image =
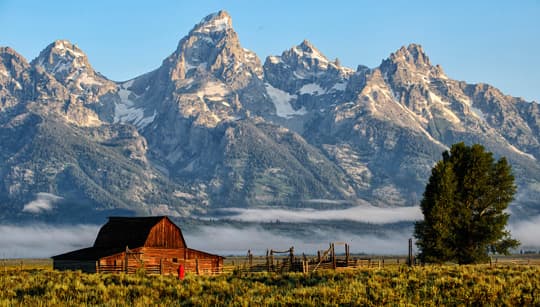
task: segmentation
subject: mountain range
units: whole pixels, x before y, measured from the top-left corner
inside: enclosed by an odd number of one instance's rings
[[[228,12],[221,11],[204,18],[178,43],[178,47],[157,69],[124,82],[115,82],[95,71],[85,53],[70,41],[58,40],[49,45],[31,63],[10,47],[0,47],[0,221],[92,221],[111,214],[166,215],[179,217],[204,216],[225,208],[343,208],[366,203],[381,207],[413,206],[418,204],[432,167],[450,145],[457,142],[482,144],[497,157],[506,156],[512,165],[518,187],[516,198],[510,209],[517,217],[540,213],[540,114],[538,103],[510,96],[487,84],[471,84],[449,78],[439,65],[433,65],[420,45],[412,44],[399,48],[374,69],[361,65],[354,69],[342,66],[338,59],[330,60],[306,39],[280,55],[268,56],[263,63],[256,53],[242,47]]]

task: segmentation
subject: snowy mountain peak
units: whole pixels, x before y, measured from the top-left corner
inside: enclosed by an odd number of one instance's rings
[[[329,61],[326,56],[325,56],[312,44],[307,40],[305,40],[300,44],[292,48],[292,51],[300,57],[308,58],[317,60],[321,63],[329,63]]]
[[[15,70],[19,70],[24,69],[28,66],[28,64],[25,58],[13,49],[9,47],[0,47],[0,76],[6,76]]]
[[[56,40],[44,49],[31,63],[32,66],[44,72],[67,88],[76,97],[85,103],[97,103],[104,94],[117,91],[117,86],[112,82],[95,71],[90,64],[86,55],[81,49],[74,44],[66,40]]]
[[[56,40],[49,46],[52,46],[52,49],[61,54],[66,54],[66,53],[74,57],[86,57],[86,55],[74,44],[67,40]]]
[[[263,79],[263,70],[259,59],[255,53],[242,47],[237,34],[232,27],[232,19],[226,11],[220,11],[206,17],[190,31],[188,35],[181,39],[176,51],[163,62],[172,80],[184,80],[192,78],[206,78],[210,75],[227,83],[236,89],[247,86],[252,78]]]
[[[59,80],[64,81],[69,74],[75,70],[92,70],[85,53],[75,45],[66,40],[56,40],[44,49],[37,58],[32,61],[32,65],[41,66],[46,71],[54,75]]]
[[[40,54],[37,59],[44,61],[54,61],[55,56],[64,60],[64,61],[71,61],[74,65],[85,66],[88,62],[86,54],[82,51],[79,47],[67,40],[56,40],[44,49]]]
[[[431,66],[430,60],[423,50],[422,46],[418,44],[413,44],[408,45],[407,47],[403,46],[395,52],[391,54],[390,59],[391,60],[396,63],[399,63],[418,66]]]
[[[205,33],[220,32],[224,32],[232,28],[232,19],[230,15],[225,11],[221,10],[221,11],[209,15],[202,19],[200,23],[195,26],[193,32]]]
[[[0,58],[3,58],[7,56],[14,56],[20,58],[22,58],[22,56],[18,54],[15,50],[10,47],[0,47]]]
[[[306,39],[304,39],[301,44],[298,45],[298,47],[305,51],[309,52],[313,52],[313,50],[316,50],[315,46],[309,41]]]

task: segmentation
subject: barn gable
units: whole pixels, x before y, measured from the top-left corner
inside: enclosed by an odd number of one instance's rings
[[[182,233],[180,228],[173,223],[168,217],[163,217],[160,221],[153,226],[150,231],[144,244],[145,247],[174,248],[185,248],[187,247]]]

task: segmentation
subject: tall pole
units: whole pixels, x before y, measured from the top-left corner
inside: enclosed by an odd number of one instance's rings
[[[333,268],[335,270],[337,266],[336,259],[335,251],[335,247],[334,243],[331,243],[332,262]]]
[[[350,247],[347,243],[345,246],[346,250],[346,265],[348,268],[350,257]]]
[[[294,247],[291,247],[289,251],[290,253],[290,269],[291,271],[293,266],[294,260]]]
[[[413,265],[413,261],[412,246],[412,238],[409,238],[408,255],[408,265],[411,266]]]
[[[129,250],[127,245],[125,251],[124,271],[127,275],[128,271],[128,252]]]
[[[267,248],[266,253],[266,257],[267,271],[270,272],[270,260],[269,255],[269,251]]]

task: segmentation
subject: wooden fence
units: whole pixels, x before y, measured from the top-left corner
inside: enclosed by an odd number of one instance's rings
[[[330,243],[328,250],[317,251],[317,256],[295,255],[293,247],[283,250],[267,250],[266,256],[254,256],[249,250],[246,257],[236,257],[225,266],[224,272],[236,271],[243,272],[274,272],[278,273],[295,272],[302,272],[306,273],[321,270],[339,270],[359,268],[380,268],[410,265],[421,265],[411,253],[401,256],[381,256],[351,255],[349,245],[341,242]],[[501,256],[493,257],[491,263],[487,264],[492,266],[503,265],[540,265],[540,255],[532,254],[534,255],[522,255],[518,257]],[[336,245],[345,245],[344,253],[338,254],[336,251]]]
[[[213,275],[222,273],[224,267],[216,267],[212,266],[214,260],[204,259],[199,259],[179,260],[176,262],[171,262],[170,260],[160,259],[159,264],[153,264],[137,261],[127,261],[127,266],[125,262],[117,264],[102,264],[98,261],[96,261],[96,273],[125,273],[132,274],[141,271],[147,274],[176,275],[179,265],[183,265],[187,273],[188,272],[193,272],[199,275]]]
[[[105,273],[135,273],[141,269],[148,274],[175,274],[179,264],[184,264],[187,271],[197,274],[212,275],[236,272],[274,272],[278,273],[295,272],[311,272],[319,270],[344,270],[354,268],[383,268],[407,265],[407,256],[382,256],[352,255],[346,252],[337,254],[334,243],[334,250],[332,254],[331,244],[328,250],[320,251],[315,255],[295,255],[292,248],[293,261],[291,263],[291,249],[283,250],[281,254],[276,251],[270,261],[269,256],[255,256],[249,251],[247,256],[230,257],[225,259],[224,265],[218,268],[208,269],[204,259],[191,259],[184,261],[180,259],[176,262],[156,260],[153,264],[143,263],[134,256],[129,258],[127,268],[122,261],[108,265],[95,262],[96,272]],[[502,266],[515,266],[540,265],[540,254],[525,254],[527,255],[492,256],[490,263],[485,264],[493,267]],[[52,267],[51,259],[0,259],[0,270],[21,270]],[[95,265],[89,262],[90,267]]]

